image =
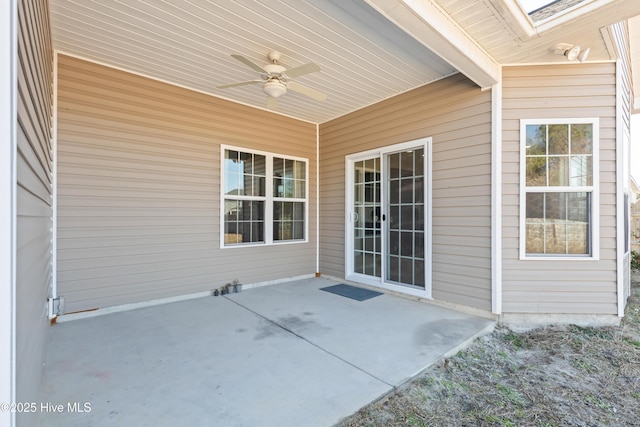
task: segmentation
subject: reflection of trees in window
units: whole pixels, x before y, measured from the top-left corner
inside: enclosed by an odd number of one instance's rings
[[[526,186],[580,186],[591,185],[592,163],[592,148],[593,142],[592,125],[579,124],[565,125],[527,125],[526,130]]]
[[[526,254],[590,254],[590,223],[591,197],[593,181],[593,123],[580,123],[578,124],[528,124],[525,129],[525,172]]]

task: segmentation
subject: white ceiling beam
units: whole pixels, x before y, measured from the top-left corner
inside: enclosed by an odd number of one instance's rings
[[[465,75],[483,89],[489,88],[499,81],[500,65],[491,57],[461,28],[457,25],[453,19],[432,0],[364,0],[371,6],[396,25],[439,56]]]

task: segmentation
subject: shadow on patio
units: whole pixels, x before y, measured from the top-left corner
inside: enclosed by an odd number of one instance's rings
[[[57,324],[51,331],[41,401],[65,405],[62,413],[41,413],[41,426],[177,426],[330,426],[405,382],[446,355],[452,354],[478,336],[491,330],[494,322],[431,305],[387,294],[364,301],[358,301],[319,290],[337,283],[327,279],[308,279],[248,290],[222,297],[199,298]],[[84,412],[67,410],[69,403],[74,404]]]

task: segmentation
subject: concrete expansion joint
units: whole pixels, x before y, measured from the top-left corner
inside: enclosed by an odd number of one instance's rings
[[[351,362],[322,347],[283,325],[269,318],[230,298],[225,295],[222,297],[270,323],[292,335],[306,342],[332,357],[354,368],[363,373],[388,386],[395,390],[396,386],[388,382],[365,370]]]

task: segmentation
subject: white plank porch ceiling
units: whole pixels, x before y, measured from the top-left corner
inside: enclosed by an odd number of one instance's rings
[[[50,0],[54,48],[61,52],[255,107],[265,108],[267,98],[259,84],[216,90],[219,85],[258,78],[257,72],[229,56],[235,54],[243,55],[259,65],[267,64],[267,53],[272,50],[283,52],[281,63],[289,69],[312,61],[320,66],[322,71],[295,78],[297,82],[328,94],[326,101],[317,101],[292,91],[280,98],[275,112],[314,123],[322,123],[457,72],[453,67],[380,14],[364,0]],[[524,36],[504,7],[509,0],[430,0],[500,65],[564,62],[564,57],[552,53],[552,47],[560,41],[592,48],[588,61],[607,61],[613,59],[599,29],[640,13],[640,0],[615,0],[604,2],[604,6],[542,33]],[[377,0],[376,3],[394,4],[394,0]]]
[[[293,0],[234,1],[178,0],[171,1],[51,0],[51,8],[54,48],[62,52],[263,109],[267,99],[260,84],[224,89],[215,89],[219,85],[258,78],[258,74],[229,55],[240,54],[260,65],[266,64],[268,51],[277,50],[283,54],[281,62],[288,68],[315,61],[322,71],[295,78],[297,82],[328,94],[327,101],[317,101],[292,91],[280,98],[276,112],[314,123],[321,123],[456,72],[453,68],[361,1]]]

